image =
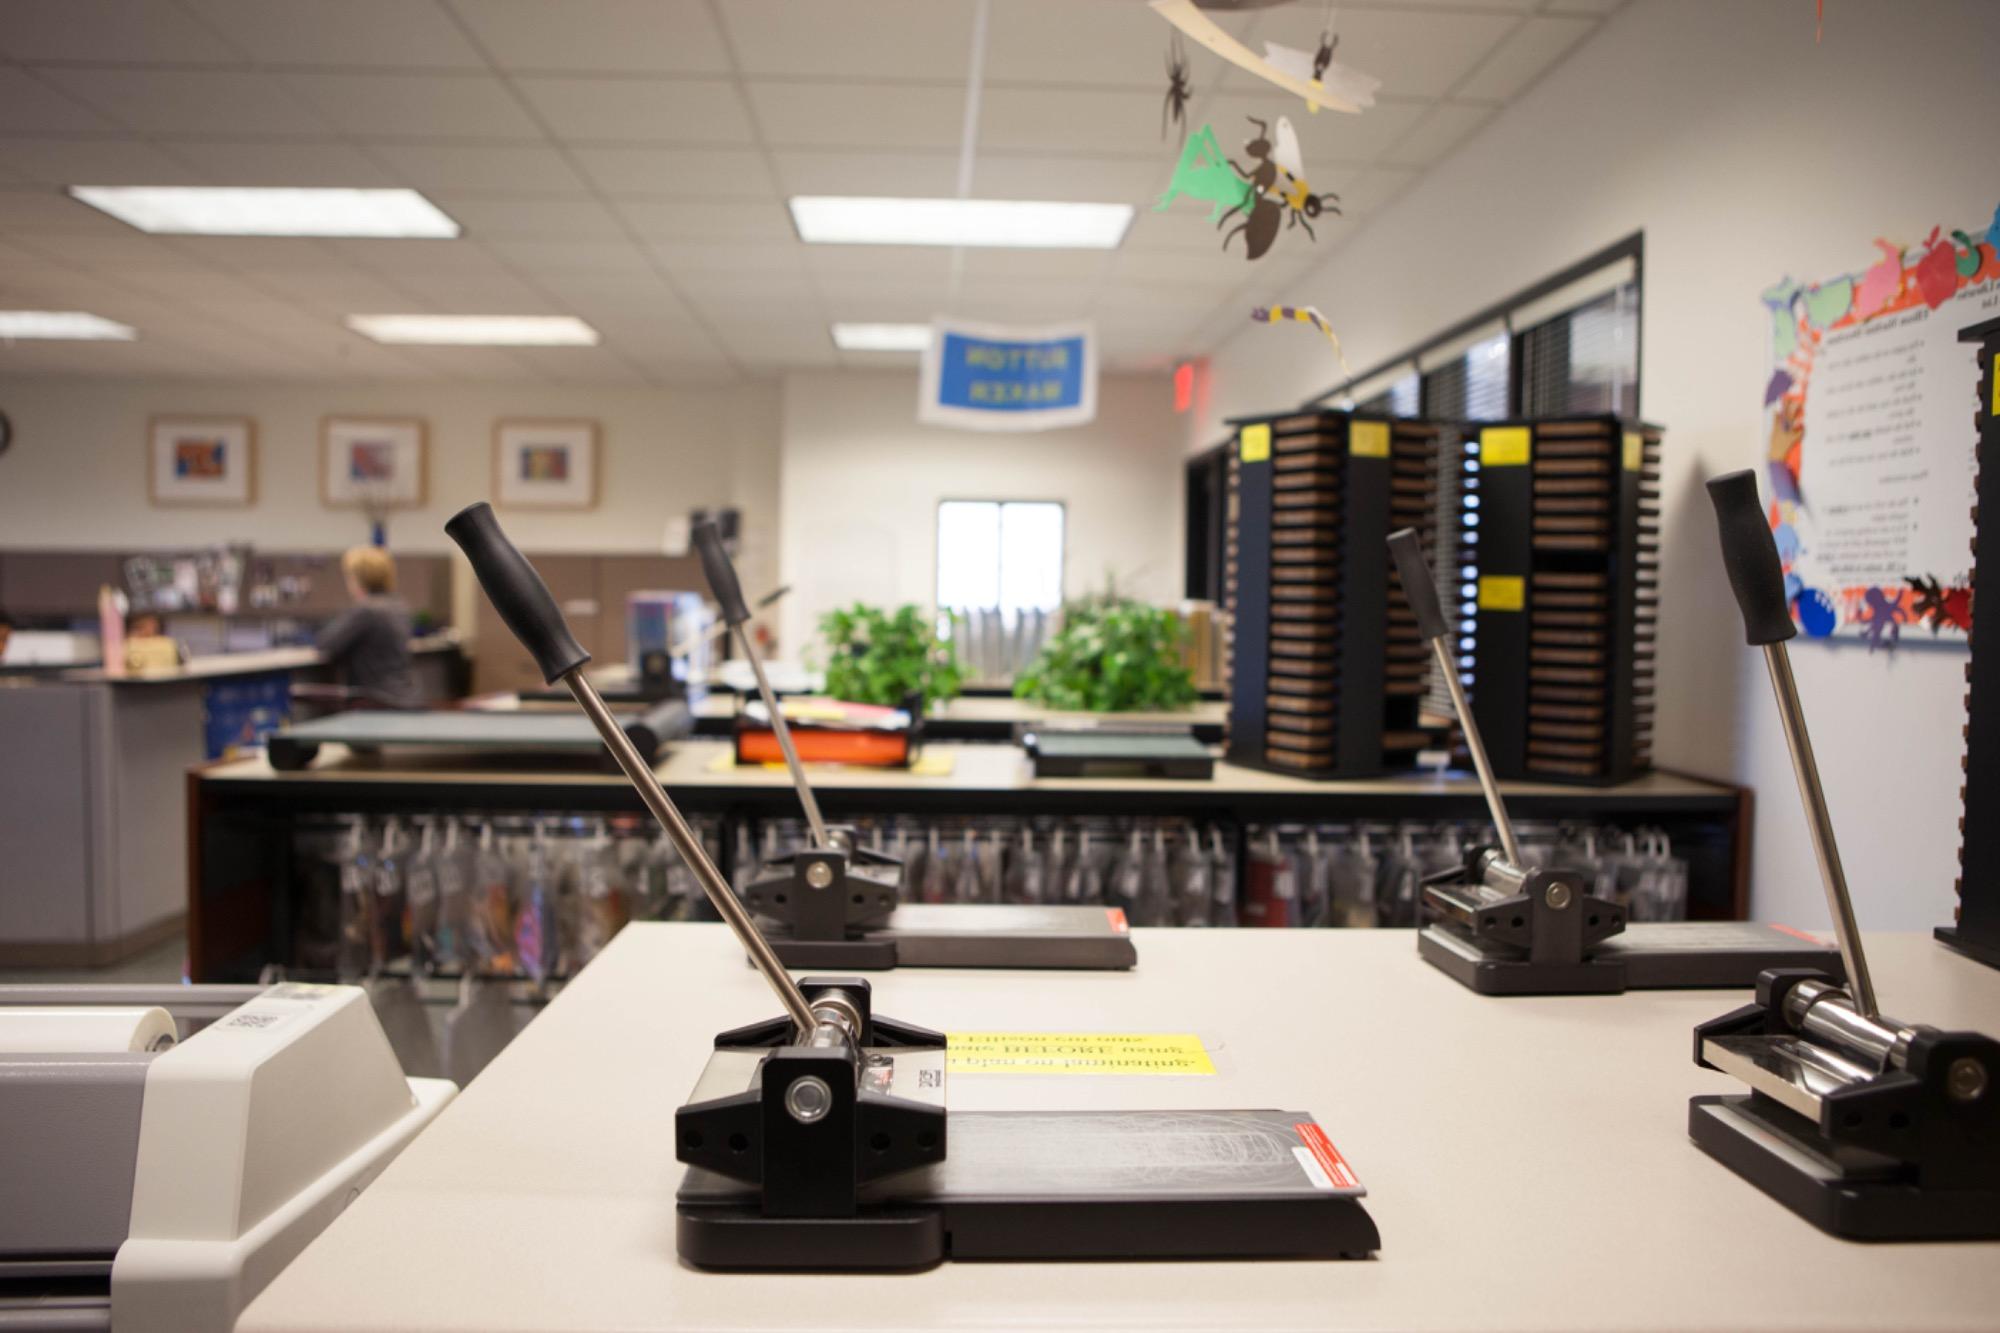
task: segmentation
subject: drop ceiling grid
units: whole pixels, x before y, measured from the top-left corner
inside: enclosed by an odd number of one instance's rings
[[[881,364],[830,349],[826,322],[881,311],[1099,318],[1111,367],[1159,365],[1228,337],[1251,300],[1303,271],[1572,50],[1620,0],[1343,0],[1341,58],[1392,80],[1363,119],[1290,110],[1315,186],[1354,192],[1348,219],[1322,226],[1319,247],[1256,265],[1222,259],[1203,215],[1149,214],[1174,157],[1158,139],[1166,29],[1140,0],[993,0],[973,193],[995,197],[1114,198],[1141,209],[1126,248],[1114,256],[967,254],[955,304],[948,262],[799,244],[780,201],[792,192],[952,193],[971,39],[972,0],[891,0],[805,6],[786,0],[231,0],[9,0],[0,7],[0,240],[47,269],[36,288],[119,293],[130,308],[159,310],[146,339],[176,340],[203,281],[253,297],[216,311],[218,344],[257,340],[256,310],[268,308],[274,348],[299,359],[357,357],[337,317],[349,297],[434,312],[508,305],[601,318],[608,338],[596,356],[435,357],[367,344],[367,363],[480,375],[499,365],[528,379],[631,374],[658,383],[759,374],[794,365]],[[61,183],[404,184],[427,191],[467,226],[456,243],[179,241],[121,251],[137,235],[58,194]],[[1282,110],[1250,77],[1196,51],[1191,125],[1213,118],[1226,145],[1241,138],[1228,122],[1258,106]],[[1312,45],[1324,6],[1303,3],[1218,19],[1241,40]],[[79,345],[36,360],[92,367],[97,349]]]

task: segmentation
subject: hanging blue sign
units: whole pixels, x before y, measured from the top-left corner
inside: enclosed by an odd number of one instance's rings
[[[924,353],[919,418],[922,422],[988,431],[1030,431],[1085,424],[1095,417],[1097,364],[1094,331],[1089,324],[1028,328],[1012,328],[940,319],[933,323],[931,342]]]

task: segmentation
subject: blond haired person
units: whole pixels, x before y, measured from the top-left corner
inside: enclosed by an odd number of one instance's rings
[[[395,595],[395,564],[387,551],[375,546],[359,546],[346,551],[341,562],[347,590],[355,605],[325,626],[318,635],[317,648],[342,675],[349,690],[364,702],[392,708],[413,708],[421,702],[408,645],[412,629],[407,608]]]

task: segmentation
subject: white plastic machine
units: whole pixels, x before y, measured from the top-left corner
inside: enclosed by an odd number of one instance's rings
[[[0,1329],[111,1329],[127,1333],[229,1330],[243,1309],[457,1094],[450,1081],[406,1078],[361,988],[287,983],[260,987],[0,987]]]

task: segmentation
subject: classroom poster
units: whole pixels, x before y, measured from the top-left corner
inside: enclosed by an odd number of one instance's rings
[[[1877,260],[1865,269],[1807,285],[1787,279],[1762,294],[1772,322],[1772,369],[1766,385],[1770,519],[1786,569],[1794,619],[1809,638],[1858,638],[1877,648],[1924,640],[1965,644],[1971,623],[1971,515],[1976,459],[1977,360],[1973,347],[1958,341],[1959,330],[2000,313],[2000,263],[1989,235],[2000,241],[2000,225],[1980,232],[1934,230],[1915,246],[1877,239]]]

